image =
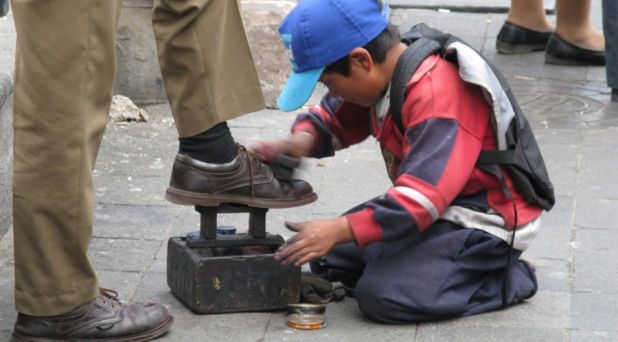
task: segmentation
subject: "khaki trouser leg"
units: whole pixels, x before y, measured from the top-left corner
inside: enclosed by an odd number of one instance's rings
[[[229,0],[154,0],[153,26],[157,41],[161,69],[177,129],[180,137],[188,137],[202,132],[219,123],[246,113],[262,109],[265,105],[254,63],[250,52],[237,1]]]
[[[100,143],[108,117],[115,67],[115,29],[121,0],[12,0],[17,36],[17,45],[14,105],[14,203],[15,299],[17,311],[36,316],[56,315],[69,311],[93,299],[98,293],[97,277],[87,255],[92,233],[94,197],[92,172]]]

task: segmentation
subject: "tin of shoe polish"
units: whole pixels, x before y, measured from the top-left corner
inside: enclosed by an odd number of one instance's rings
[[[326,321],[324,316],[320,314],[303,314],[295,313],[287,316],[287,325],[293,329],[304,330],[313,330],[320,329],[326,326]]]

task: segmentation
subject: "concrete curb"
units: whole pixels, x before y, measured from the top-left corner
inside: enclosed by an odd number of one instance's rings
[[[0,71],[0,240],[6,233],[12,224],[12,177],[13,155],[13,105],[12,101],[13,85],[13,78],[8,74]]]

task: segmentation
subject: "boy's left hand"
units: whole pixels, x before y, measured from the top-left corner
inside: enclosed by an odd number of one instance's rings
[[[346,217],[341,217],[333,220],[317,221],[312,221],[301,223],[296,223],[286,222],[285,225],[289,229],[298,233],[291,238],[276,251],[274,258],[282,264],[286,265],[291,263],[298,268],[305,263],[316,260],[326,254],[337,244],[354,241],[354,238]]]

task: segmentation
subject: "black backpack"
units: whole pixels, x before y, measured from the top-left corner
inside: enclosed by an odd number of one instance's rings
[[[407,85],[411,77],[423,60],[432,54],[439,53],[444,58],[460,66],[457,49],[452,49],[451,44],[458,43],[457,47],[486,64],[489,68],[487,74],[498,82],[504,92],[502,96],[509,100],[513,113],[508,123],[498,118],[493,102],[492,121],[497,140],[502,138],[503,145],[494,151],[481,151],[476,166],[485,171],[493,174],[501,180],[503,189],[508,198],[512,199],[510,191],[506,186],[500,165],[507,171],[515,186],[526,202],[537,205],[548,211],[553,207],[555,200],[553,186],[550,180],[540,151],[532,130],[519,105],[513,95],[509,85],[503,75],[488,61],[471,47],[452,35],[447,34],[423,24],[417,24],[402,36],[402,40],[408,47],[399,59],[395,69],[391,85],[391,113],[394,122],[402,133],[404,129],[401,118],[401,110],[404,102]]]

